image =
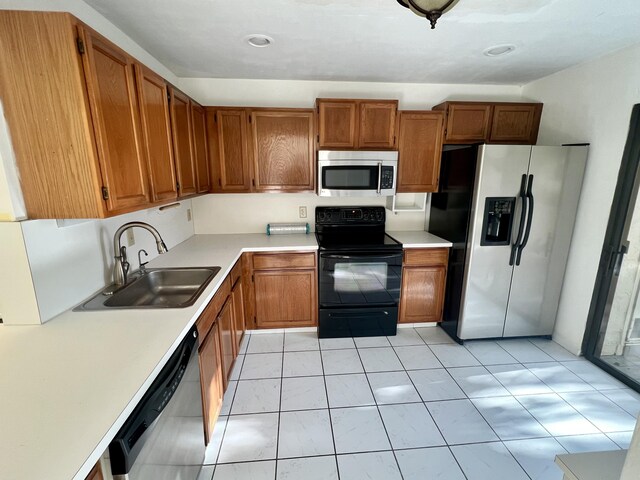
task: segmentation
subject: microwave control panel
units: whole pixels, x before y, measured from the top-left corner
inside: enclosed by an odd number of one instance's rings
[[[394,184],[394,167],[384,166],[381,169],[381,176],[380,183],[381,189],[392,189]]]

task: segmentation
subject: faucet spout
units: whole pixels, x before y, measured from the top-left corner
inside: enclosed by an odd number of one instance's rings
[[[123,248],[121,244],[121,238],[123,233],[130,228],[138,227],[147,230],[154,236],[158,253],[161,254],[166,253],[168,249],[158,231],[152,226],[143,222],[128,222],[119,227],[114,236],[114,257],[115,261],[113,275],[114,285],[119,286],[126,285],[128,269],[124,267],[128,265],[126,253],[126,248]]]

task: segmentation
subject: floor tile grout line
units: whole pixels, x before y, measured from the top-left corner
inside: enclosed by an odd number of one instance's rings
[[[326,376],[324,366],[324,362],[323,357],[321,352],[320,354],[320,358],[323,375],[322,374],[324,389],[325,387],[325,393],[327,404],[327,408],[329,419],[329,424],[330,428],[334,452],[334,458],[336,466],[336,470],[338,478],[340,480],[340,471],[337,456],[337,451],[334,433],[331,413],[328,390],[326,382]]]
[[[282,337],[282,360],[280,374],[280,390],[278,410],[278,425],[276,435],[276,442],[275,463],[274,480],[277,480],[278,470],[279,447],[280,439],[280,430],[282,418],[281,412],[282,400],[282,396],[283,380],[285,355],[284,348],[286,331]]]
[[[381,413],[380,408],[376,401],[374,393],[365,369],[365,377],[369,386],[373,398],[376,403],[375,407],[383,427],[392,452],[393,457],[396,463],[398,470],[401,479],[404,480],[404,476],[403,474],[398,460],[393,449],[393,444],[389,435],[388,430]],[[362,362],[359,351],[358,353],[359,357],[364,369],[364,362]],[[377,373],[376,371],[371,373]]]

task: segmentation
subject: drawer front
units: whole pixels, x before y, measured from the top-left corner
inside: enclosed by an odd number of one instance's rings
[[[215,321],[226,300],[230,294],[231,288],[229,275],[223,282],[217,292],[209,303],[196,322],[196,326],[198,330],[198,334],[202,340],[207,334]]]
[[[313,251],[308,253],[278,253],[274,254],[266,253],[258,253],[253,255],[253,268],[256,270],[277,269],[284,268],[315,268],[316,264],[316,255]]]
[[[418,266],[447,265],[449,252],[447,248],[426,248],[424,249],[405,249],[404,254],[404,266]]]

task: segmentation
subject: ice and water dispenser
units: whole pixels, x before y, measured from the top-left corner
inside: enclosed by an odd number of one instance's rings
[[[485,204],[481,242],[481,246],[497,246],[510,245],[511,241],[511,235],[516,197],[486,197]]]

